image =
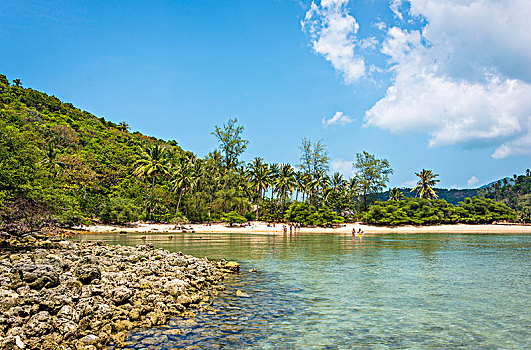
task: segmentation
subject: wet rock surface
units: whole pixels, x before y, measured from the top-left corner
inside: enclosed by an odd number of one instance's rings
[[[170,318],[177,316],[192,317],[198,312],[208,309],[214,297],[224,287],[220,284],[226,274],[239,271],[237,264],[223,260],[218,262],[154,248],[146,244],[134,247],[96,243],[61,242],[57,243],[25,242],[18,246],[32,245],[31,249],[0,250],[0,349],[101,349],[110,344],[120,347],[125,339],[128,331],[137,328],[159,326],[167,323]],[[17,242],[11,242],[11,246],[17,246]]]

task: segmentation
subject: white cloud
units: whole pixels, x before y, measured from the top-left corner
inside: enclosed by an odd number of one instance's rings
[[[333,173],[335,172],[339,172],[347,179],[353,176],[354,176],[355,172],[353,165],[353,161],[345,160],[341,158],[337,158],[333,160],[332,159],[330,166],[331,166],[331,170]]]
[[[470,187],[477,185],[475,184],[478,184],[479,180],[476,176],[472,176],[468,179],[467,184]]]
[[[329,61],[338,72],[342,73],[346,83],[353,83],[365,74],[365,64],[363,58],[354,51],[357,45],[356,36],[359,26],[355,18],[348,14],[346,7],[349,0],[322,0],[320,5],[316,5],[314,1],[301,22],[302,29],[309,34],[312,47],[315,53],[323,55],[327,61]]]
[[[332,117],[328,119],[324,118],[322,120],[322,124],[327,127],[327,126],[339,124],[340,125],[345,125],[351,123],[355,121],[355,119],[353,119],[349,116],[345,115],[341,112],[336,112]]]
[[[346,83],[353,83],[365,75],[371,75],[381,69],[371,64],[366,67],[363,52],[380,48],[381,53],[389,58],[388,70],[392,75],[392,82],[385,95],[365,112],[365,125],[376,127],[393,132],[420,132],[430,135],[430,147],[449,145],[487,146],[496,148],[491,157],[502,158],[517,154],[531,154],[531,63],[531,32],[528,21],[531,16],[531,2],[524,0],[501,1],[493,0],[389,0],[389,8],[400,21],[400,27],[390,27],[378,18],[371,24],[388,35],[381,44],[375,37],[358,38],[359,26],[355,18],[347,12],[348,0],[322,0],[318,6],[314,1],[301,24],[315,53],[323,55],[344,78]],[[416,30],[405,27],[421,28]]]
[[[414,188],[416,186],[417,182],[417,180],[408,180],[410,181],[406,181],[401,184],[401,187]]]
[[[392,12],[394,13],[395,17],[400,18],[398,19],[403,20],[403,16],[400,10],[400,8],[402,4],[402,0],[390,0],[390,4],[389,6]]]
[[[499,159],[515,154],[531,154],[531,55],[531,32],[528,28],[528,19],[531,15],[531,3],[526,0],[503,1],[491,0],[449,0],[445,1],[429,0],[411,0],[410,14],[416,18],[423,17],[427,24],[420,30],[410,30],[394,27],[387,29],[387,37],[382,46],[382,53],[388,56],[394,81],[382,99],[365,113],[365,124],[394,132],[419,131],[431,135],[429,146],[437,146],[457,144],[492,146],[498,147],[492,156]],[[391,10],[399,12],[402,1],[393,0],[390,4]]]

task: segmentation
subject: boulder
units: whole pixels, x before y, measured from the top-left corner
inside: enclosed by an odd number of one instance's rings
[[[90,284],[93,280],[102,278],[101,277],[101,272],[98,266],[88,264],[86,265],[82,265],[77,268],[75,272],[77,278],[84,284]]]

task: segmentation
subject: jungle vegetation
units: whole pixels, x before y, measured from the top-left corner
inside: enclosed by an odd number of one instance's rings
[[[81,110],[52,96],[23,86],[17,78],[11,85],[4,75],[0,76],[0,231],[9,232],[15,230],[30,231],[39,229],[44,225],[68,226],[98,222],[111,223],[127,223],[141,220],[181,223],[186,222],[225,221],[231,224],[253,219],[299,222],[304,225],[327,225],[361,218],[378,221],[380,217],[375,210],[380,207],[402,206],[402,196],[395,192],[393,205],[372,204],[386,187],[392,170],[388,161],[363,151],[356,154],[353,164],[357,174],[348,180],[339,173],[329,174],[329,156],[323,141],[302,139],[300,147],[300,161],[298,165],[267,163],[259,156],[246,164],[241,159],[249,142],[244,137],[244,127],[234,118],[214,127],[211,135],[217,139],[219,147],[202,158],[180,147],[176,140],[163,140],[130,131],[127,122],[114,123]],[[444,215],[443,220],[482,222],[486,219],[467,214],[466,218]],[[422,194],[422,198],[403,202],[444,206],[440,200],[432,201]],[[430,172],[432,176],[425,184],[431,189],[438,176]],[[505,219],[513,218],[513,211],[508,211]],[[469,203],[479,203],[475,198]]]

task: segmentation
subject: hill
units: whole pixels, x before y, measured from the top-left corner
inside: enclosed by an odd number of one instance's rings
[[[116,124],[76,108],[71,103],[64,103],[55,97],[29,88],[23,88],[17,80],[11,85],[5,75],[0,75],[0,177],[0,224],[16,221],[28,229],[42,226],[47,220],[66,225],[76,224],[100,218],[114,197],[124,207],[121,211],[130,212],[129,219],[136,219],[144,204],[145,190],[147,186],[134,175],[134,164],[138,157],[140,146],[148,144],[159,144],[176,156],[185,153],[174,140],[165,141],[136,132],[130,134],[126,123]]]
[[[470,198],[478,195],[478,189],[451,189],[435,188],[435,190],[440,199],[445,199],[449,204],[457,205],[461,202],[465,200],[466,198]],[[412,188],[400,188],[400,189],[406,198],[414,198],[416,194],[415,192],[411,192]],[[389,199],[389,190],[378,194],[377,200],[382,201]]]

